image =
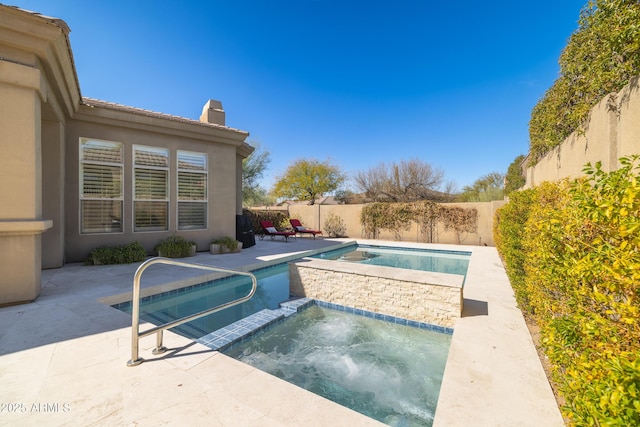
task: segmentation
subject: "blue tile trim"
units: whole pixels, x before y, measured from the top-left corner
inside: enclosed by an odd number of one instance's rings
[[[275,310],[266,309],[242,319],[226,327],[200,337],[196,341],[215,350],[224,350],[234,343],[243,341],[274,324],[312,305],[318,306],[394,323],[438,332],[451,335],[454,329],[410,320],[326,302],[307,298],[293,298],[280,304],[280,308]],[[221,283],[230,280],[236,280],[237,276],[229,276],[141,298],[141,302],[152,301],[168,296],[177,295],[197,289]],[[408,249],[423,252],[430,252],[460,255],[471,255],[471,252],[424,249],[404,248],[380,245],[360,245],[354,244],[353,247],[364,247],[394,249]],[[123,311],[131,311],[132,301],[121,302],[111,306]],[[251,273],[256,273],[273,268],[278,268],[282,264],[276,264],[254,269]],[[157,319],[161,324],[166,322]],[[206,331],[197,331],[204,334]]]
[[[369,311],[345,306],[319,300],[313,300],[314,304],[324,308],[332,309],[379,320],[421,329],[433,331],[449,335],[453,335],[453,329],[451,328],[410,320],[402,318]]]
[[[357,247],[362,248],[369,248],[384,249],[399,250],[421,252],[426,253],[443,254],[456,255],[471,256],[472,253],[468,251],[461,251],[441,249],[431,249],[404,247],[381,245],[362,244],[358,244]]]
[[[308,307],[315,302],[308,298],[298,298],[296,299],[291,299],[280,304],[280,308],[273,310],[265,309],[231,324],[227,326],[196,339],[197,342],[217,351],[222,351],[234,344],[245,341],[254,335],[259,332]]]
[[[143,303],[160,299],[170,296],[175,296],[187,292],[214,285],[218,285],[231,280],[238,280],[238,274],[225,277],[219,278],[196,284],[160,293],[144,297],[140,299],[141,305]],[[131,311],[132,301],[123,302],[114,304],[110,306],[123,311]],[[282,264],[275,264],[251,270],[251,273],[256,274],[264,270],[280,268]]]
[[[433,331],[449,335],[453,333],[453,328],[444,327],[382,314],[328,302],[306,298],[294,298],[280,304],[280,308],[273,310],[265,309],[222,328],[207,334],[195,340],[197,342],[214,350],[223,351],[234,344],[243,342],[259,332],[264,330],[294,314],[314,305],[324,308],[346,312],[352,314],[416,328]]]

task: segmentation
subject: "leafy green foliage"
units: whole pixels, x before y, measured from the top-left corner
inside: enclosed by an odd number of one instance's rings
[[[640,66],[640,2],[636,0],[591,0],[583,9],[580,16],[578,29],[573,33],[559,60],[560,66],[560,76],[533,109],[529,125],[530,139],[530,161],[534,164],[544,155],[563,141],[573,132],[579,129],[588,116],[591,109],[608,93],[619,91],[637,74]]]
[[[188,257],[194,255],[193,251],[193,247],[197,243],[185,240],[182,236],[171,236],[162,240],[155,246],[154,250],[161,256],[171,258],[179,258]]]
[[[92,265],[126,264],[137,262],[141,262],[145,260],[147,255],[145,250],[139,242],[134,242],[126,245],[113,247],[100,247],[91,251],[85,264]]]
[[[247,158],[243,159],[242,167],[243,171],[242,180],[243,202],[243,206],[255,206],[269,203],[270,199],[267,195],[267,191],[259,185],[259,181],[262,177],[267,167],[271,160],[269,151],[263,148],[259,143],[253,142],[255,149]]]
[[[541,329],[542,344],[553,367],[553,378],[567,403],[563,413],[577,425],[604,425],[617,426],[640,425],[640,156],[620,159],[621,168],[606,174],[599,163],[584,169],[588,178],[541,186],[529,191],[533,196],[524,203],[517,196],[497,212],[501,222],[497,227],[499,247],[511,279],[518,273],[521,278],[512,283],[523,308],[534,317]],[[506,257],[516,246],[523,252],[519,257]],[[527,212],[523,228],[523,218],[510,213]]]
[[[523,174],[523,171],[521,165],[525,158],[524,154],[517,157],[513,161],[509,166],[505,178],[504,195],[507,196],[514,191],[519,189],[524,186],[526,182],[526,178]]]
[[[238,241],[234,238],[227,236],[224,237],[212,239],[211,244],[220,245],[224,252],[236,252],[238,248]]]
[[[507,272],[517,300],[520,306],[524,308],[529,308],[528,295],[524,287],[524,268],[526,261],[526,253],[523,246],[525,239],[525,225],[529,217],[535,191],[531,189],[522,191],[517,191],[510,194],[510,202],[496,211],[494,222],[494,241],[507,267]]]
[[[282,211],[266,210],[255,211],[251,210],[243,210],[243,214],[247,215],[250,218],[254,232],[254,233],[259,234],[265,233],[260,224],[260,221],[271,221],[275,225],[284,224],[288,224],[289,218],[287,213]]]
[[[309,201],[309,204],[314,204],[316,198],[333,191],[337,190],[345,180],[345,176],[338,167],[330,163],[328,160],[323,162],[313,159],[302,159],[294,162],[289,166],[284,174],[278,178],[272,191],[273,195],[278,198],[282,197]]]
[[[497,172],[492,172],[477,179],[472,186],[468,186],[464,187],[462,192],[459,196],[459,200],[466,202],[483,202],[495,200],[502,200],[504,197],[504,174]]]

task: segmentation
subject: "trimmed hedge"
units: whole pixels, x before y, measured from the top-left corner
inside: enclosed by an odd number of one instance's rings
[[[567,403],[561,410],[574,425],[598,425],[619,426],[640,425],[640,164],[640,155],[621,159],[622,168],[606,174],[599,165],[585,167],[586,179],[544,184],[532,190],[513,193],[510,202],[498,211],[495,232],[497,246],[503,257],[519,303],[524,311],[533,317],[540,327],[542,346],[552,365],[552,378]]]

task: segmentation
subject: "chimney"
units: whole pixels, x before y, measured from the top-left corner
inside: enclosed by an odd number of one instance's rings
[[[225,125],[225,113],[223,109],[220,101],[214,100],[209,100],[204,106],[199,121],[205,123],[210,123],[222,125]]]

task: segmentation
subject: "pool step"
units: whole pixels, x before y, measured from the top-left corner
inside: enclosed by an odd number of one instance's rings
[[[154,313],[145,313],[140,317],[145,321],[147,321],[155,325],[161,325],[176,319],[175,315],[170,314],[162,312],[156,312]],[[207,331],[203,329],[198,327],[191,323],[186,323],[176,327],[172,329],[173,331],[181,334],[188,337],[200,336],[207,333]]]
[[[265,309],[251,315],[220,329],[203,336],[196,341],[214,350],[221,351],[235,343],[240,342],[252,336],[278,321],[295,313],[301,309],[313,303],[313,300],[308,298],[294,298],[286,301],[280,304],[280,308],[273,310]]]

